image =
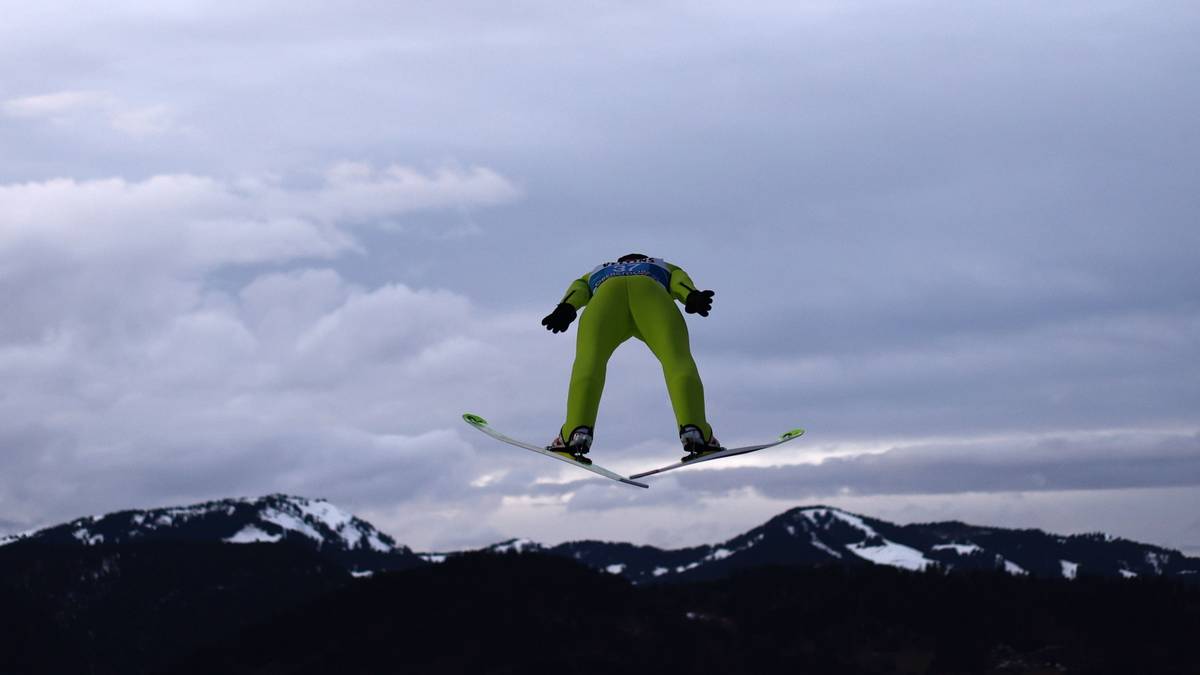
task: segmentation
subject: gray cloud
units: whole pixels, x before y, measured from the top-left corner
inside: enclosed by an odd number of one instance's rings
[[[496,378],[518,363],[493,358],[514,326],[505,316],[479,321],[467,299],[453,293],[391,284],[369,289],[348,282],[331,269],[303,266],[314,258],[353,253],[358,247],[342,223],[359,217],[509,199],[516,195],[505,179],[488,170],[444,171],[431,176],[398,167],[376,174],[363,167],[342,165],[320,190],[298,191],[249,181],[234,185],[196,176],[160,176],[142,182],[65,180],[0,186],[0,263],[9,289],[0,339],[0,373],[12,387],[0,401],[0,435],[5,447],[4,471],[0,473],[0,507],[34,523],[77,515],[79,511],[187,500],[276,490],[337,495],[355,505],[403,493],[408,498],[463,490],[470,478],[472,449],[449,427],[458,415],[445,387],[468,373]],[[259,265],[257,276],[230,293],[205,283],[226,265]],[[281,273],[262,265],[295,262],[301,266]],[[395,412],[420,409],[426,418]]]
[[[1170,435],[1111,434],[1090,438],[1050,438],[979,443],[950,443],[890,450],[880,454],[829,458],[816,465],[745,468],[682,473],[676,478],[685,489],[714,493],[750,487],[774,499],[803,499],[836,495],[955,494],[973,492],[1014,492],[1178,487],[1200,485],[1200,434]]]
[[[135,137],[155,136],[175,130],[171,112],[166,106],[154,105],[139,107],[132,106],[105,92],[79,91],[64,91],[10,99],[0,104],[0,110],[12,117],[42,120],[60,127],[89,124],[99,115],[106,119],[108,124],[113,130]]]

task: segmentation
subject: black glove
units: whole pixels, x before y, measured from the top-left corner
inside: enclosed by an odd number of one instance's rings
[[[705,290],[703,291],[693,290],[688,295],[685,302],[685,311],[688,313],[695,313],[707,318],[712,305],[712,299],[715,294],[713,290]]]
[[[565,302],[559,304],[552,313],[545,317],[541,323],[549,330],[555,333],[565,332],[572,321],[576,318],[577,312],[574,306]]]

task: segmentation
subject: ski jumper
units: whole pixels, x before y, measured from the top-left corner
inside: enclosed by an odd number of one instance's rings
[[[643,341],[660,361],[674,413],[679,426],[695,425],[710,439],[713,431],[706,421],[703,386],[690,350],[689,336],[685,320],[674,301],[685,301],[689,293],[696,291],[694,283],[682,269],[655,257],[626,263],[605,263],[571,283],[562,301],[578,310],[588,306],[579,321],[575,357],[569,387],[566,420],[559,433],[564,440],[579,426],[594,428],[605,380],[607,363],[617,347],[632,336]]]

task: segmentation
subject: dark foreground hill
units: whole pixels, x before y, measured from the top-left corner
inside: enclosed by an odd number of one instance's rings
[[[356,579],[337,563],[305,547],[275,544],[230,545],[170,542],[67,547],[25,542],[0,550],[0,673],[182,674],[391,673],[645,673],[1200,673],[1200,653],[1192,644],[1200,629],[1200,588],[1165,577],[1118,579],[1083,575],[1071,580],[979,571],[907,571],[880,565],[775,566],[746,570],[716,581],[640,585],[557,555],[469,553],[432,565]]]
[[[337,562],[298,545],[260,544],[240,546],[195,542],[162,542],[82,547],[30,542],[0,548],[0,673],[7,675],[33,673],[151,673],[204,643],[236,635],[238,631],[286,609],[344,587],[352,578]]]
[[[1200,590],[1167,579],[1041,579],[993,573],[910,572],[883,567],[769,567],[713,582],[639,586],[558,557],[541,554],[468,554],[435,566],[378,575],[291,610],[239,634],[235,640],[206,648],[173,671],[179,673],[637,673],[1189,673],[1200,672],[1200,655],[1191,644],[1200,630]]]

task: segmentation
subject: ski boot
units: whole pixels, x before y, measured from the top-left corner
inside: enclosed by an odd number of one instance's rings
[[[694,425],[685,425],[680,428],[680,440],[685,450],[688,454],[680,460],[683,462],[689,462],[725,449],[714,436],[706,441],[700,428]]]
[[[563,441],[560,432],[546,449],[549,451],[585,465],[593,464],[586,456],[592,442],[592,429],[586,426],[578,426],[571,432],[569,441]]]

